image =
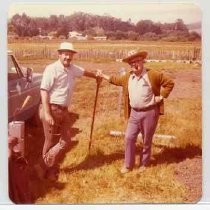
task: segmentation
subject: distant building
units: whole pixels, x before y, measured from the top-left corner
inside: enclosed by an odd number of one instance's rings
[[[69,31],[68,38],[72,39],[83,40],[87,40],[87,36],[88,35],[84,36],[80,33],[79,33],[76,31],[71,31],[70,33]]]
[[[52,40],[53,38],[53,36],[45,35],[47,36],[43,35],[38,35],[38,38],[48,40]]]

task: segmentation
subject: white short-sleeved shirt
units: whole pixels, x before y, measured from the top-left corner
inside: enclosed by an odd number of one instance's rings
[[[44,71],[42,80],[41,85],[41,89],[47,90],[50,98],[50,103],[58,104],[64,106],[68,106],[70,103],[72,96],[75,83],[75,78],[80,77],[84,75],[84,69],[78,66],[71,64],[65,71],[63,64],[59,61],[61,60],[57,60],[57,61],[47,66]]]

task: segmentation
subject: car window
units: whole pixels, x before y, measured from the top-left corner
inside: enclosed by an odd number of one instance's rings
[[[9,55],[8,58],[8,78],[9,82],[11,80],[18,79],[20,76],[19,71],[12,58],[13,57]]]

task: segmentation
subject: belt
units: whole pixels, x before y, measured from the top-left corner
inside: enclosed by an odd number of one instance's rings
[[[51,103],[50,105],[58,108],[59,109],[63,110],[63,111],[68,109],[68,107],[66,106],[64,106],[56,104]]]
[[[139,112],[144,111],[142,112],[147,111],[154,109],[157,105],[155,105],[157,104],[153,105],[143,108],[132,108],[134,111]]]

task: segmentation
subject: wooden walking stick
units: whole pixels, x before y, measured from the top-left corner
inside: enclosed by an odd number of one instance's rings
[[[91,128],[89,142],[88,152],[90,153],[90,150],[92,142],[92,137],[94,124],[95,118],[96,107],[98,96],[99,89],[100,83],[101,82],[97,82],[96,92],[94,106],[92,118]]]

